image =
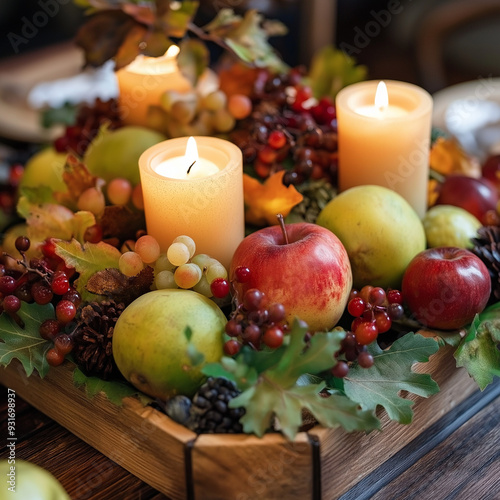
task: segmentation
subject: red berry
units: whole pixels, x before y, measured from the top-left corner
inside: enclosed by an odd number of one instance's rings
[[[271,165],[272,164],[276,161],[277,155],[276,150],[271,147],[267,146],[266,146],[261,150],[259,151],[258,155],[258,159],[262,162],[267,165]]]
[[[53,297],[53,293],[49,287],[41,281],[38,281],[32,284],[31,292],[33,299],[38,305],[44,305],[50,303]]]
[[[16,249],[20,252],[25,252],[29,249],[30,245],[30,240],[25,236],[18,236],[15,241],[15,245]]]
[[[338,361],[336,365],[332,367],[331,372],[334,377],[343,378],[348,374],[349,368],[348,364],[344,361]]]
[[[386,297],[386,293],[384,289],[380,287],[375,287],[370,290],[369,295],[369,300],[372,305],[376,306],[380,306],[385,303]]]
[[[273,322],[274,323],[278,323],[284,320],[286,316],[286,314],[285,307],[280,303],[272,303],[268,310],[269,314],[269,321]]]
[[[58,138],[54,141],[54,147],[57,152],[62,153],[66,152],[68,150],[69,142],[67,136],[63,136]]]
[[[240,283],[245,283],[249,281],[251,274],[250,270],[248,267],[240,266],[235,269],[234,274],[236,281]]]
[[[6,294],[10,294],[14,292],[17,287],[17,285],[16,280],[11,276],[7,275],[5,276],[1,276],[0,279],[0,293]]]
[[[370,293],[373,288],[373,286],[367,285],[360,289],[359,296],[366,302],[364,303],[369,303],[370,301]]]
[[[366,305],[362,298],[360,297],[356,297],[352,299],[351,299],[348,304],[348,311],[351,316],[358,317],[362,315],[365,310],[366,306]]]
[[[101,227],[97,224],[94,225],[87,228],[84,234],[84,241],[91,243],[98,243],[102,240],[103,236],[103,231]]]
[[[45,319],[41,324],[39,328],[39,332],[41,337],[46,340],[53,341],[58,334],[60,333],[61,327],[60,323],[55,319]]]
[[[361,345],[367,345],[373,342],[377,338],[378,334],[378,330],[375,322],[363,322],[359,324],[354,332],[357,342]]]
[[[233,339],[226,342],[225,341],[224,347],[223,349],[225,354],[228,356],[232,356],[236,355],[239,351],[241,347],[241,344],[237,341]]]
[[[61,365],[64,361],[65,356],[61,354],[54,348],[50,348],[47,352],[46,356],[48,364],[53,367]]]
[[[383,333],[388,331],[391,328],[392,324],[391,318],[389,316],[387,312],[383,311],[377,311],[375,314],[375,322],[379,333]]]
[[[49,238],[44,241],[40,247],[41,250],[44,256],[52,258],[53,257],[58,257],[56,253],[56,246],[54,240],[51,238]]]
[[[287,140],[286,136],[283,131],[279,130],[275,130],[270,133],[268,140],[268,143],[271,148],[278,150],[285,146],[287,142]]]
[[[9,176],[9,184],[12,186],[17,186],[19,183],[24,173],[24,167],[20,164],[15,164],[10,167]]]
[[[57,303],[55,311],[56,313],[56,317],[61,324],[65,324],[73,320],[76,314],[76,307],[74,303],[67,300],[62,300]]]
[[[251,288],[245,292],[243,299],[243,306],[249,311],[259,310],[260,305],[263,298],[263,293],[259,291],[259,290],[255,288]]]
[[[233,318],[228,321],[225,326],[225,333],[231,337],[237,337],[241,335],[242,331],[242,327],[240,323],[238,323],[238,321]]]
[[[363,351],[359,353],[358,358],[357,360],[359,365],[363,368],[370,368],[374,363],[374,359],[372,355],[366,351]]]
[[[2,303],[4,311],[9,314],[12,314],[18,312],[21,306],[21,302],[19,298],[17,296],[13,295],[9,295],[5,296]]]
[[[67,275],[62,271],[56,271],[53,276],[51,286],[52,291],[57,295],[63,295],[70,289],[70,284]]]
[[[398,304],[402,305],[403,303],[403,298],[402,294],[399,290],[391,289],[387,291],[387,299],[390,305],[391,304]]]
[[[73,340],[70,336],[66,334],[62,334],[57,337],[54,342],[54,346],[57,351],[63,356],[65,356],[71,352],[73,348],[74,344]]]
[[[223,298],[227,296],[230,290],[229,282],[223,278],[220,277],[213,280],[210,286],[211,291],[214,297],[219,298]]]
[[[281,346],[283,342],[284,335],[283,331],[280,327],[275,325],[267,329],[263,335],[262,339],[265,345],[271,348],[277,348]]]

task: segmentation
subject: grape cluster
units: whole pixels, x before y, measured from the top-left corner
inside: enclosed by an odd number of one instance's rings
[[[228,274],[226,268],[216,259],[206,254],[196,254],[196,245],[193,239],[186,235],[176,237],[166,251],[162,253],[158,242],[153,236],[145,234],[139,237],[136,242],[130,241],[126,242],[124,250],[119,260],[119,268],[122,273],[128,276],[135,276],[147,265],[154,268],[154,285],[156,289],[170,289],[174,288],[191,289],[207,297],[225,298],[231,290],[227,278]]]
[[[72,341],[64,332],[64,327],[74,319],[82,298],[72,284],[72,279],[76,269],[67,267],[62,259],[56,255],[54,242],[50,238],[41,244],[42,258],[33,258],[28,261],[26,254],[32,244],[26,236],[19,236],[15,242],[15,246],[21,255],[23,259],[17,260],[10,256],[4,256],[3,262],[0,266],[0,311],[10,315],[20,326],[24,326],[22,320],[17,313],[20,309],[22,302],[44,305],[51,303],[55,305],[55,318],[45,320],[40,326],[39,332],[43,339],[54,341],[54,347],[47,352],[47,359],[50,365],[57,366],[72,349]]]
[[[244,293],[241,303],[236,306],[225,326],[225,331],[231,339],[225,342],[224,347],[225,354],[231,356],[237,354],[243,345],[247,345],[257,350],[261,349],[263,345],[271,349],[279,348],[283,343],[284,337],[288,330],[288,324],[286,320],[286,312],[284,306],[278,302],[269,304],[264,293],[255,288],[250,288]],[[242,266],[235,269],[235,278],[237,282],[242,283],[248,282],[251,270]]]
[[[246,119],[239,123],[237,127],[231,134],[232,141],[242,149],[245,163],[253,165],[256,174],[264,179],[276,172],[285,169],[284,183],[298,185],[310,179],[319,179],[324,178],[335,184],[338,163],[336,110],[332,99],[328,97],[317,100],[313,97],[311,88],[300,83],[302,76],[298,70],[292,70],[288,73],[280,75],[265,74],[257,79],[253,97],[254,105],[252,114]]]
[[[92,105],[88,104],[84,104],[79,110],[74,124],[65,128],[64,134],[54,141],[54,148],[60,153],[73,152],[80,156],[83,155],[92,141],[96,136],[101,126],[105,124],[111,129],[117,128],[123,125],[119,113],[119,107],[116,99],[111,99],[107,101],[103,101],[98,98]]]

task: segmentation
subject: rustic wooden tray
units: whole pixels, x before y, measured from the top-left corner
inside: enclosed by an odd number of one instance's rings
[[[412,395],[415,415],[412,425],[404,426],[390,421],[382,411],[383,432],[349,434],[340,429],[328,429],[317,426],[306,432],[300,432],[292,443],[277,434],[268,434],[262,439],[249,435],[197,435],[150,407],[144,407],[135,398],[125,398],[123,407],[117,407],[100,394],[90,401],[81,388],[76,388],[72,381],[72,368],[66,365],[52,370],[44,380],[35,375],[28,378],[19,363],[13,362],[6,368],[0,368],[0,383],[15,390],[25,400],[120,465],[172,499],[236,500],[309,499],[336,499],[396,453],[450,410],[477,390],[477,386],[463,369],[456,369],[451,349],[443,348],[426,363],[415,365],[415,371],[431,374],[442,390],[428,399]]]

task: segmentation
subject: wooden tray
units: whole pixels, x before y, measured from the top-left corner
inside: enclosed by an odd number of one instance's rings
[[[51,370],[44,380],[35,375],[28,378],[19,363],[13,362],[6,368],[0,368],[0,383],[15,390],[25,400],[120,465],[172,499],[236,500],[259,499],[315,500],[337,498],[386,461],[450,410],[477,390],[477,386],[463,369],[456,369],[451,349],[443,348],[426,363],[416,365],[415,371],[431,374],[442,390],[428,400],[413,395],[415,416],[412,425],[404,426],[390,421],[382,411],[383,432],[349,434],[340,429],[327,429],[317,426],[306,432],[299,433],[293,442],[289,442],[279,434],[270,434],[261,439],[251,435],[196,435],[153,408],[143,406],[135,398],[125,398],[123,407],[117,407],[101,395],[89,400],[83,390],[73,386],[71,367],[65,365]]]

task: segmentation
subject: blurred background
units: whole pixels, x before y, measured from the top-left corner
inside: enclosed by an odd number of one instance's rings
[[[289,35],[272,39],[273,44],[290,65],[308,64],[314,51],[329,43],[334,43],[346,53],[355,57],[357,61],[368,66],[370,78],[391,78],[420,84],[432,92],[450,84],[491,75],[500,75],[500,60],[497,49],[500,45],[500,0],[342,0],[202,0],[196,22],[200,24],[211,19],[223,7],[233,8],[237,11],[254,8],[264,13],[266,17],[280,19],[289,27]],[[5,58],[25,53],[63,41],[70,41],[84,18],[83,11],[70,0],[1,0],[0,5],[0,57]]]

